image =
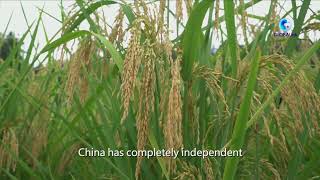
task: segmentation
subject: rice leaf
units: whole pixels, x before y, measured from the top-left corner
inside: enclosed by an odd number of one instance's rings
[[[250,71],[246,92],[243,100],[241,104],[240,108],[235,124],[232,136],[230,149],[233,150],[238,150],[242,148],[245,139],[246,131],[246,123],[248,120],[250,111],[251,102],[254,90],[256,83],[258,72],[260,54],[261,54],[260,50],[258,49],[252,62],[251,63]],[[225,180],[229,180],[234,179],[234,178],[237,168],[239,160],[239,157],[228,157],[226,163],[224,171],[223,178]]]
[[[67,33],[74,30],[74,29],[80,25],[82,21],[86,19],[87,17],[88,16],[94,12],[94,11],[103,6],[106,5],[116,4],[117,2],[110,0],[102,0],[91,4],[81,13],[80,13],[78,17],[68,29],[66,29],[65,33]]]
[[[297,34],[298,35],[300,34],[302,27],[304,23],[305,18],[308,8],[309,10],[310,1],[312,0],[304,0],[301,8],[299,12],[299,14],[298,18],[295,22],[294,29],[293,28],[292,32]],[[294,49],[298,40],[298,36],[297,36],[290,38],[288,41],[288,45],[285,50],[285,54],[290,57],[292,56],[293,52]]]
[[[200,44],[201,36],[203,36],[201,29],[202,23],[206,13],[211,4],[213,3],[212,0],[204,0],[195,6],[191,13],[190,17],[188,21],[185,29],[183,35],[184,33],[183,44],[183,59],[182,72],[182,76],[184,80],[190,80],[191,76],[192,67],[195,60],[198,60],[200,51],[199,47],[201,46]]]
[[[40,54],[42,54],[46,52],[54,49],[60,46],[61,45],[66,43],[69,42],[69,41],[77,38],[88,34],[89,32],[84,30],[80,30],[80,31],[66,33],[63,35],[58,39],[54,41],[49,44],[48,44],[41,50]]]
[[[114,46],[113,46],[111,42],[109,42],[106,38],[99,34],[95,33],[92,32],[93,35],[97,37],[108,50],[116,64],[120,71],[121,72],[122,72],[123,66],[123,61],[121,56]]]
[[[237,58],[237,42],[235,26],[235,21],[234,16],[235,18],[234,11],[234,5],[233,1],[228,0],[224,0],[225,18],[226,22],[227,34],[227,40],[230,54],[231,58],[231,64],[232,76],[234,79],[237,75],[237,63],[238,65]]]

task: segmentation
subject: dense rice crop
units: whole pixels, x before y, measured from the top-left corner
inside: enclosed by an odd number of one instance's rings
[[[45,11],[39,10],[39,19],[32,23],[23,35],[13,41],[0,62],[0,179],[225,179],[320,179],[320,65],[320,41],[311,41],[307,31],[319,31],[319,12],[314,12],[308,20],[305,15],[309,10],[310,0],[304,0],[301,6],[297,6],[296,1],[292,0],[292,8],[286,10],[293,13],[294,33],[303,34],[303,38],[293,37],[274,37],[273,32],[278,30],[279,15],[276,9],[282,4],[272,0],[266,17],[249,14],[245,10],[261,0],[243,1],[192,0],[124,1],[98,0],[88,2],[77,0],[68,12],[61,6],[61,28],[54,37],[48,37],[45,47],[34,48]],[[243,157],[151,157],[139,156],[135,157],[121,156],[120,151],[176,149],[191,150],[243,150]],[[103,6],[119,6],[114,23],[109,25],[100,10]],[[99,157],[80,157],[78,151],[86,147],[91,153],[104,150],[106,154]],[[211,49],[215,34],[226,34],[226,40],[220,39],[221,45],[213,54]],[[177,24],[175,38],[170,38],[170,23],[173,17]],[[245,45],[238,45],[237,28],[242,30]],[[249,17],[259,20],[259,25],[253,28],[247,25]],[[0,48],[9,42],[5,31],[0,37]],[[27,49],[20,48],[28,35],[33,37]],[[78,26],[85,21],[90,26],[89,30],[83,30]],[[169,3],[175,3],[175,9],[169,9]],[[219,9],[223,9],[224,15],[219,14]],[[227,28],[221,28],[224,22]]]

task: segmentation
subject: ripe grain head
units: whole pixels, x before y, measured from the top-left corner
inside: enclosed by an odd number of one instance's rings
[[[136,128],[137,126],[137,150],[143,150],[146,146],[149,129],[149,124],[154,108],[154,89],[155,79],[154,68],[155,64],[156,56],[153,49],[153,45],[147,40],[145,44],[144,56],[142,63],[144,67],[142,77],[142,83],[140,87],[139,109],[137,115]],[[140,174],[141,169],[141,165],[143,157],[139,156],[138,155],[137,159],[135,175],[136,179],[138,179]]]
[[[141,31],[140,30],[140,23],[137,23],[132,27],[131,32],[131,36],[126,55],[124,61],[124,65],[122,75],[121,93],[122,97],[123,109],[123,113],[121,121],[122,124],[126,118],[128,114],[130,99],[132,95],[134,89],[136,77],[139,69],[142,57],[143,51],[143,50],[140,44]]]

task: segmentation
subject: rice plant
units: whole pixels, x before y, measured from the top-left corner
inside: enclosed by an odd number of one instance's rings
[[[120,1],[106,0],[89,1],[77,0],[68,8],[61,3],[61,29],[52,37],[47,37],[47,42],[43,47],[35,48],[38,37],[38,31],[42,26],[42,17],[50,15],[43,9],[39,9],[39,16],[20,37],[16,38],[6,32],[0,33],[1,60],[0,66],[0,179],[224,179],[320,179],[320,91],[320,42],[309,37],[308,31],[319,32],[320,14],[311,10],[310,0],[304,0],[300,6],[293,0],[291,9],[287,9],[288,14],[292,12],[294,25],[293,32],[301,36],[285,37],[275,37],[274,32],[279,31],[278,24],[280,18],[281,1],[272,1],[265,17],[248,13],[247,9],[257,4],[260,0],[245,1],[217,0],[151,0]],[[150,157],[145,154],[133,154],[132,150],[145,151],[177,150],[179,154]],[[102,9],[110,6],[118,9],[113,24],[108,23]],[[241,150],[241,156],[203,155],[211,150],[215,152],[226,150]],[[201,155],[182,155],[182,150],[201,150]],[[21,47],[29,35],[32,39],[25,50]],[[260,22],[254,26],[250,26],[249,17]],[[238,28],[244,39],[244,44],[239,42]],[[214,41],[220,41],[220,47],[212,49]],[[88,23],[89,29],[80,28],[81,23]],[[306,16],[307,12],[311,13],[310,18]]]

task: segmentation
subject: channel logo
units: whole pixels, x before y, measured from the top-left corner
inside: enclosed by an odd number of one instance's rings
[[[291,20],[284,18],[279,21],[279,26],[280,30],[282,30],[284,32],[288,32],[292,29],[293,23],[292,24]]]
[[[280,32],[273,32],[273,35],[276,37],[293,37],[297,36],[297,34],[293,32],[292,31],[294,24],[291,19],[285,18],[284,18],[280,20],[278,24],[279,26]]]

